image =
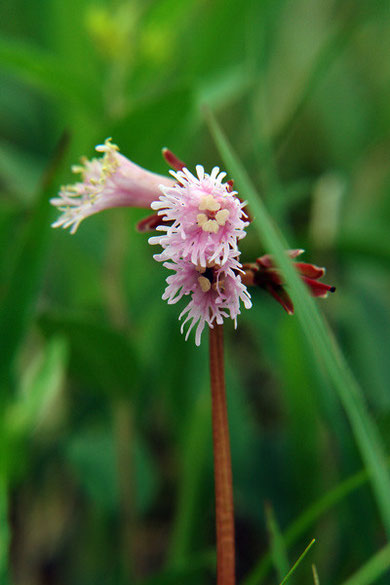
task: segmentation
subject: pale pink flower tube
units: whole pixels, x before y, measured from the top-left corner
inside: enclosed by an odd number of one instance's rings
[[[102,153],[102,158],[89,160],[82,158],[82,165],[76,165],[72,168],[73,172],[82,174],[82,181],[62,187],[57,197],[51,199],[50,202],[61,211],[60,217],[53,223],[52,227],[70,228],[71,234],[75,233],[82,220],[89,216],[104,210],[116,207],[131,207],[150,208],[152,202],[156,200],[161,192],[159,186],[171,187],[176,183],[173,179],[148,171],[137,165],[119,153],[119,149],[116,145],[111,143],[111,139],[107,139],[104,144],[96,147],[97,152]]]

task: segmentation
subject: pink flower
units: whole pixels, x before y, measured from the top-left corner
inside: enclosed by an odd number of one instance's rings
[[[213,328],[213,323],[221,324],[224,318],[231,318],[237,327],[237,317],[240,313],[240,300],[248,310],[252,305],[249,293],[240,278],[241,266],[237,258],[238,252],[231,251],[223,266],[213,263],[205,267],[194,265],[190,259],[165,262],[163,266],[175,272],[166,279],[168,285],[162,298],[170,304],[178,302],[183,296],[190,295],[191,299],[179,316],[179,320],[185,317],[181,327],[182,334],[185,324],[190,321],[185,339],[187,340],[192,329],[196,325],[195,341],[196,345],[200,345],[202,333],[206,324]]]
[[[111,143],[111,139],[107,139],[104,144],[96,147],[96,151],[103,154],[102,158],[92,160],[82,159],[82,165],[72,166],[72,172],[81,173],[82,181],[62,187],[58,197],[50,199],[51,204],[57,207],[63,213],[51,226],[67,228],[71,227],[71,234],[75,233],[81,221],[85,218],[106,209],[117,207],[136,207],[149,208],[151,204],[159,195],[159,186],[171,187],[175,184],[172,179],[147,171],[120,154],[117,146]]]
[[[196,165],[197,177],[191,174],[187,167],[176,172],[171,171],[172,175],[178,182],[171,186],[161,185],[162,196],[151,205],[168,225],[159,225],[156,229],[167,233],[150,238],[149,243],[154,244],[160,244],[163,248],[163,252],[154,258],[161,261],[171,259],[175,261],[182,259],[190,259],[193,264],[205,267],[212,262],[222,265],[228,260],[231,250],[237,250],[237,242],[245,236],[245,228],[249,222],[245,220],[246,216],[242,209],[247,204],[240,202],[236,192],[232,191],[231,184],[222,182],[227,173],[220,172],[218,167],[213,168],[210,174],[205,173],[202,165]]]

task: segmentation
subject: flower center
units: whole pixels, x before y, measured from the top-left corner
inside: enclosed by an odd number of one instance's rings
[[[202,197],[200,201],[198,209],[202,212],[197,215],[197,224],[201,227],[203,231],[211,233],[217,233],[221,225],[224,226],[229,216],[229,211],[226,209],[221,209],[221,204],[210,194]]]
[[[198,278],[198,282],[202,291],[205,293],[209,291],[213,285],[214,277],[214,272],[213,265],[205,268],[200,266],[197,267],[197,269],[201,274]]]
[[[211,284],[210,280],[206,277],[205,276],[201,276],[199,277],[198,278],[198,282],[202,291],[204,292],[208,292],[211,288]]]
[[[224,279],[219,279],[217,283],[215,276],[215,271],[216,265],[217,264],[213,263],[206,268],[198,266],[197,269],[200,273],[200,275],[198,278],[198,283],[202,291],[202,292],[206,293],[212,289],[220,292],[224,290]]]

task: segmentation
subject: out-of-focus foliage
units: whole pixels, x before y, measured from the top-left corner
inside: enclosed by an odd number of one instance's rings
[[[367,407],[387,448],[390,442],[389,276],[390,168],[390,4],[383,0],[249,0],[245,2],[186,0],[99,0],[3,0],[0,4],[0,568],[0,583],[43,585],[62,582],[74,585],[146,583],[153,585],[212,582],[214,571],[213,481],[206,337],[200,349],[180,335],[177,308],[163,304],[164,269],[155,263],[146,236],[133,228],[144,212],[132,209],[113,210],[86,220],[75,235],[48,227],[57,214],[47,203],[62,183],[73,181],[69,168],[82,155],[92,156],[94,146],[110,135],[130,159],[155,172],[168,172],[159,152],[167,145],[191,167],[200,162],[208,169],[223,164],[205,123],[201,105],[211,106],[273,217],[292,247],[306,248],[306,259],[328,267],[328,281],[337,286],[337,293],[319,305],[332,326],[365,397]],[[333,388],[318,369],[295,317],[288,317],[272,299],[255,290],[253,309],[240,315],[238,331],[226,326],[227,379],[235,491],[238,576],[249,585],[276,583],[287,566],[291,566],[314,536],[316,543],[289,582],[314,583],[309,563],[314,562],[321,583],[388,583],[389,552],[381,517],[350,427]],[[243,261],[252,260],[266,251],[253,225],[241,245]]]

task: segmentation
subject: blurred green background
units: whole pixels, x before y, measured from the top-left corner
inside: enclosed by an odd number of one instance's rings
[[[320,303],[361,386],[372,415],[387,447],[390,441],[389,276],[390,248],[390,5],[388,0],[250,0],[242,3],[225,0],[99,0],[2,0],[0,7],[0,409],[0,578],[15,585],[196,584],[214,582],[215,547],[210,407],[206,335],[200,349],[180,335],[177,309],[161,301],[166,271],[154,261],[146,235],[136,233],[135,224],[146,212],[133,209],[112,210],[85,220],[76,235],[49,227],[58,214],[48,203],[61,184],[73,181],[69,167],[110,135],[126,156],[148,169],[167,174],[160,148],[168,146],[193,169],[199,162],[208,170],[223,163],[205,122],[202,105],[211,106],[290,246],[306,248],[304,259],[328,267],[327,281],[337,287],[337,294]],[[341,584],[373,558],[383,569],[390,564],[390,549],[375,557],[386,541],[384,527],[348,422],[333,387],[320,373],[296,320],[261,291],[253,291],[254,308],[240,315],[238,331],[226,325],[227,378],[235,492],[238,578],[245,585],[276,584],[314,536],[318,540],[290,583],[314,583],[310,564],[315,562],[321,584]],[[243,261],[251,261],[266,251],[252,225],[241,247]],[[390,582],[380,569],[364,580],[347,581],[349,585]],[[64,132],[69,146],[57,149]]]

